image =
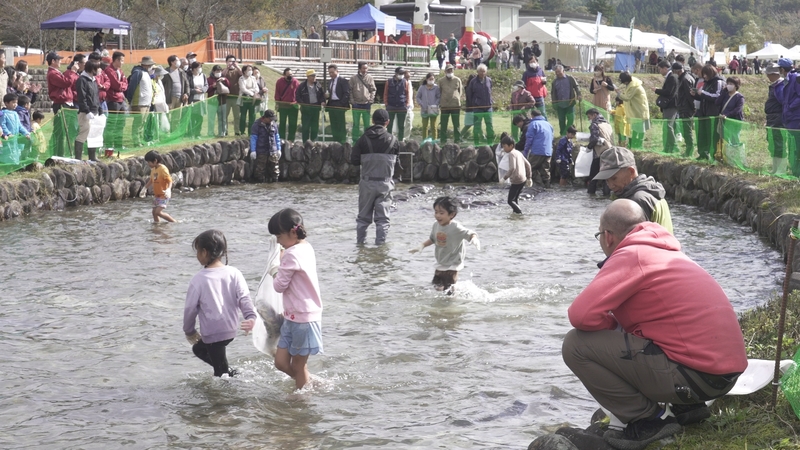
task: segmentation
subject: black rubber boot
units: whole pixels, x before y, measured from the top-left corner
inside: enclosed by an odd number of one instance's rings
[[[74,153],[75,159],[80,160],[82,159],[83,142],[75,141],[74,144]]]
[[[96,148],[89,148],[88,151],[88,159],[91,161],[97,161],[96,156]]]

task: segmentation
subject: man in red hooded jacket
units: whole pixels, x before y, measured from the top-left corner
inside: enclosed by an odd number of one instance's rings
[[[694,423],[709,416],[704,402],[725,395],[735,384],[737,378],[748,366],[743,337],[736,314],[720,285],[702,268],[681,252],[681,245],[669,232],[655,222],[649,222],[640,206],[631,200],[620,199],[613,202],[601,216],[597,237],[607,258],[590,284],[576,298],[568,311],[570,322],[575,328],[566,335],[562,350],[564,361],[601,405],[627,426],[622,431],[611,428],[603,434],[605,442],[616,448],[644,449],[648,444],[680,432],[681,424]],[[672,414],[662,409],[659,403],[672,404]]]

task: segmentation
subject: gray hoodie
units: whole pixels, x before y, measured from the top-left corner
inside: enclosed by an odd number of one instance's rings
[[[647,218],[650,219],[656,206],[656,203],[665,198],[666,192],[662,184],[654,180],[654,178],[640,173],[636,178],[623,188],[622,192],[618,194],[618,198],[630,199],[640,205],[644,211]]]

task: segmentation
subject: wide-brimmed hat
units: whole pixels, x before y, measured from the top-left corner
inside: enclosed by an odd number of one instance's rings
[[[140,65],[145,66],[151,66],[155,64],[153,59],[149,56],[144,56],[141,61],[140,64]]]
[[[611,147],[603,152],[600,157],[600,171],[592,180],[605,180],[611,177],[623,168],[632,167],[636,166],[635,158],[631,151],[623,147]]]
[[[316,76],[316,73],[314,69],[308,69],[306,72],[306,77],[313,76],[311,75]]]
[[[525,83],[521,80],[517,80],[514,84],[513,86],[518,86],[523,88],[525,87]]]
[[[771,63],[765,68],[765,72],[767,75],[772,74],[780,74],[780,66],[776,63]]]
[[[169,72],[159,65],[158,65],[154,67],[154,75],[157,76],[164,76],[168,74]]]

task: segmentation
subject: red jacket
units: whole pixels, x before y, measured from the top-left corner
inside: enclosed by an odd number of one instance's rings
[[[77,101],[77,82],[80,77],[78,73],[73,70],[67,70],[63,73],[65,77],[70,80],[73,101]]]
[[[543,70],[540,68],[536,70],[529,67],[526,70],[523,75],[522,80],[525,84],[526,91],[529,91],[534,98],[543,98],[547,96],[546,77]]]
[[[125,101],[125,97],[124,94],[128,87],[128,81],[121,69],[118,76],[116,69],[110,64],[103,72],[109,82],[109,87],[107,91],[107,101],[120,103]]]
[[[285,77],[282,77],[277,80],[274,95],[274,99],[276,102],[295,103],[295,94],[300,84],[297,78],[292,78],[291,82],[286,81]]]
[[[580,293],[568,310],[570,322],[577,329],[586,331],[613,330],[619,323],[626,332],[653,341],[662,349],[669,359],[696,370],[711,374],[720,375],[743,372],[748,365],[742,333],[736,314],[722,288],[707,272],[681,252],[679,242],[664,228],[653,222],[646,222],[636,226],[620,243],[585,290]]]
[[[48,67],[47,80],[48,94],[52,102],[57,104],[72,103],[74,99],[72,88],[72,80],[55,67]]]
[[[98,93],[100,102],[106,101],[107,93],[110,86],[110,81],[105,73],[106,72],[99,71],[95,79],[98,86]]]

